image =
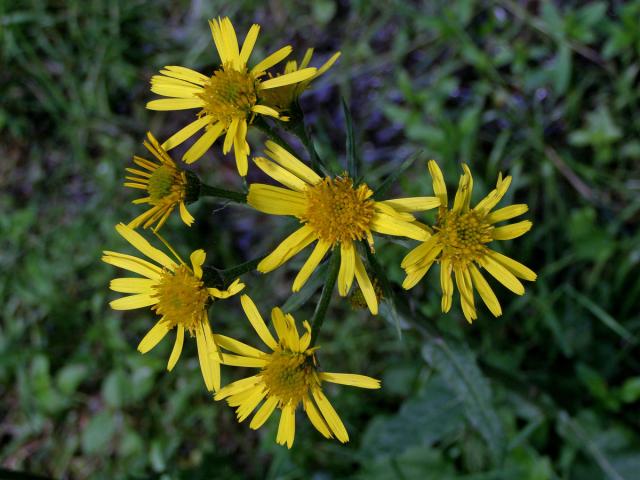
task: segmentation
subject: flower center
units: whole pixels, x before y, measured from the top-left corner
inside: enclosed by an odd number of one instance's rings
[[[275,396],[284,404],[291,402],[295,405],[306,395],[311,385],[318,381],[315,372],[315,368],[311,362],[311,357],[303,353],[299,353],[282,350],[278,350],[270,355],[266,365],[262,370],[261,374],[270,394]]]
[[[157,201],[162,199],[171,193],[175,180],[175,176],[176,170],[166,165],[162,165],[155,170],[149,179],[148,184],[148,193],[153,201]]]
[[[202,318],[209,295],[202,281],[196,278],[186,265],[180,265],[172,272],[166,270],[162,276],[156,290],[155,296],[159,298],[159,302],[152,308],[157,314],[161,315],[169,328],[173,328],[177,325],[183,325],[193,336]]]
[[[224,68],[216,70],[205,85],[203,92],[199,94],[205,104],[203,108],[204,112],[213,118],[213,123],[222,122],[227,125],[235,118],[247,118],[251,113],[251,108],[257,103],[256,81],[252,75],[246,71],[241,72],[231,69]]]
[[[436,227],[439,233],[443,249],[442,258],[451,260],[454,265],[465,265],[472,261],[480,259],[486,251],[485,244],[492,240],[492,226],[484,220],[483,216],[471,210],[462,214],[451,211],[445,211],[439,214]]]
[[[374,201],[369,199],[373,193],[365,183],[354,189],[353,182],[348,176],[333,178],[325,178],[322,182],[310,187],[305,191],[307,203],[307,210],[301,217],[302,221],[307,223],[317,234],[320,239],[333,243],[344,242],[365,238],[370,230],[369,226],[374,214]]]

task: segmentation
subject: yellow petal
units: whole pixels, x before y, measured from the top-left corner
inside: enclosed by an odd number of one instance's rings
[[[111,308],[115,310],[127,310],[141,308],[153,305],[158,303],[158,298],[154,294],[144,293],[142,294],[137,294],[124,297],[111,301],[110,304]]]
[[[292,46],[285,46],[267,57],[252,68],[251,73],[255,76],[259,76],[263,72],[286,58],[290,54],[292,50]]]
[[[239,121],[234,140],[234,152],[237,168],[240,176],[244,177],[247,175],[248,167],[248,162],[247,158],[249,154],[248,142],[246,142],[247,124],[246,120],[243,119]]]
[[[486,216],[486,221],[491,224],[496,223],[510,219],[523,214],[528,211],[528,206],[525,204],[515,204],[500,209],[495,211]]]
[[[264,343],[274,351],[277,347],[277,343],[272,335],[254,303],[248,295],[241,295],[241,301],[242,307],[248,319],[256,332]]]
[[[521,263],[504,255],[492,250],[488,250],[488,255],[503,266],[513,274],[517,277],[526,280],[531,281],[535,281],[537,278],[537,274],[533,271]]]
[[[204,85],[209,79],[208,77],[200,73],[185,67],[179,66],[166,66],[160,73],[167,76],[186,81],[200,85]]]
[[[507,269],[495,260],[490,255],[485,255],[480,264],[495,278],[507,288],[518,295],[523,295],[525,290],[521,282]]]
[[[205,115],[190,123],[174,134],[162,144],[162,148],[169,150],[174,148],[179,145],[210,123],[211,117]]]
[[[428,163],[428,167],[430,174],[432,178],[433,188],[435,194],[440,200],[440,205],[443,207],[447,207],[448,203],[447,194],[446,184],[444,180],[443,174],[435,160],[430,160]]]
[[[468,210],[470,198],[472,193],[473,183],[471,173],[467,165],[463,163],[464,172],[460,179],[458,188],[456,192],[452,209],[455,212],[462,212]]]
[[[355,273],[355,258],[356,254],[354,246],[352,242],[348,242],[344,243],[341,243],[341,260],[338,276],[338,288],[339,294],[343,297],[347,295],[353,281]]]
[[[185,153],[181,159],[188,164],[190,164],[201,158],[221,134],[224,129],[223,123],[219,122],[206,130],[200,137]]]
[[[324,437],[329,439],[334,437],[333,436],[330,431],[328,426],[324,420],[321,416],[314,404],[312,400],[305,396],[303,399],[303,403],[304,409],[309,419],[313,425]]]
[[[219,22],[220,26],[229,60],[237,71],[242,67],[239,65],[240,61],[239,47],[236,34],[233,25],[228,17],[225,17]]]
[[[105,251],[103,253],[102,261],[111,265],[128,270],[134,273],[137,273],[151,279],[158,280],[161,276],[163,270],[147,261],[131,255],[118,253],[119,252]]]
[[[137,348],[140,353],[146,353],[152,349],[162,340],[169,330],[164,322],[160,319],[151,329],[140,342]]]
[[[372,315],[377,315],[378,311],[378,303],[376,294],[373,286],[360,257],[356,253],[355,258],[355,276],[366,303]]]
[[[293,443],[295,434],[295,408],[290,402],[282,408],[276,440],[277,443],[281,445],[286,445],[290,449]]]
[[[266,360],[260,358],[250,357],[246,357],[237,355],[222,353],[221,355],[222,363],[229,366],[247,367],[254,368],[263,368],[266,364]]]
[[[301,192],[305,190],[307,185],[304,181],[299,178],[292,173],[275,163],[263,157],[254,157],[254,163],[264,172],[272,178],[287,187],[295,191]]]
[[[216,298],[223,299],[228,298],[235,295],[241,291],[245,288],[245,284],[241,282],[238,277],[226,290],[220,290],[216,288],[209,288],[207,289],[212,296]]]
[[[244,356],[260,358],[264,357],[264,353],[259,350],[244,343],[227,336],[218,334],[214,334],[214,339],[216,343],[219,347],[223,348],[240,355]]]
[[[264,398],[267,394],[266,390],[262,389],[253,389],[249,397],[245,399],[236,411],[237,418],[238,422],[243,422],[255,409]]]
[[[511,183],[512,178],[508,176],[503,180],[500,175],[499,177],[496,188],[492,191],[474,207],[474,210],[485,214],[495,207],[500,201],[506,193]]]
[[[169,111],[199,108],[203,107],[203,100],[199,98],[166,98],[149,101],[146,105],[146,108],[150,110],[161,111]]]
[[[430,236],[427,240],[416,247],[409,252],[403,259],[401,263],[401,268],[405,269],[410,266],[420,262],[429,255],[432,250],[437,246],[439,238],[437,233],[436,235]]]
[[[381,212],[376,212],[372,218],[370,226],[371,230],[375,231],[382,234],[386,234],[396,236],[401,236],[417,240],[423,241],[428,239],[430,234],[415,224],[407,222]]]
[[[258,88],[262,90],[267,89],[275,88],[297,83],[308,79],[314,76],[317,70],[318,69],[312,67],[310,68],[306,68],[290,73],[282,75],[260,82]]]
[[[475,265],[471,263],[469,266],[470,273],[474,284],[480,295],[480,296],[485,304],[494,316],[499,317],[502,313],[501,307],[498,300],[493,291],[484,277],[480,272]]]
[[[182,98],[186,99],[199,98],[198,95],[203,91],[202,87],[186,84],[180,84],[152,82],[151,89],[152,92],[162,96],[176,98]]]
[[[322,372],[320,375],[321,380],[333,383],[371,389],[379,389],[381,386],[380,381],[371,377],[357,374],[337,373]]]
[[[410,212],[430,210],[439,206],[441,201],[438,197],[409,197],[407,198],[403,198],[388,200],[379,203],[381,203],[390,206],[399,212]]]
[[[189,212],[184,202],[180,202],[179,205],[180,216],[183,221],[187,226],[191,226],[195,220],[194,218]]]
[[[247,196],[247,203],[252,207],[264,213],[276,215],[287,215],[296,216],[300,215],[306,211],[306,200],[304,194],[280,187],[263,184],[251,184],[249,188],[249,192]]]
[[[256,413],[253,418],[250,424],[250,428],[256,430],[260,428],[271,415],[275,409],[278,404],[278,399],[274,396],[269,396],[265,402]]]
[[[455,279],[460,295],[462,309],[466,320],[470,323],[477,318],[477,315],[475,307],[472,286],[471,282],[467,283],[467,279],[464,270],[460,268],[454,268]]]
[[[190,255],[190,261],[192,265],[193,272],[196,278],[201,279],[203,273],[202,266],[206,258],[206,254],[203,249],[199,249],[195,251]]]
[[[255,375],[234,382],[224,387],[217,392],[214,397],[215,400],[222,400],[228,397],[253,388],[262,382],[262,377]]]
[[[275,250],[261,261],[256,268],[263,273],[267,273],[279,267],[305,248],[317,238],[315,232],[309,227],[304,225],[286,238],[280,244]]]
[[[258,114],[269,116],[276,118],[280,118],[280,115],[278,111],[272,108],[265,105],[255,105],[252,107],[252,111]]]
[[[516,238],[523,235],[530,230],[532,226],[532,222],[528,220],[517,222],[517,223],[494,228],[492,235],[494,240],[508,240]]]
[[[111,290],[122,293],[155,293],[155,286],[159,283],[155,280],[145,278],[129,277],[124,278],[118,278],[111,280],[110,285]]]
[[[441,307],[442,311],[446,313],[450,310],[452,304],[453,288],[453,282],[451,278],[451,274],[452,270],[451,262],[447,260],[443,260],[440,265],[441,267],[441,272],[440,279],[441,283],[442,295]]]
[[[149,258],[161,265],[173,271],[176,265],[174,261],[163,252],[152,246],[147,240],[134,230],[121,223],[115,227],[117,232],[134,247]]]
[[[183,347],[184,337],[184,326],[179,324],[176,330],[176,338],[167,366],[167,371],[172,371],[180,356]]]
[[[331,246],[330,242],[319,240],[312,253],[308,258],[300,270],[295,279],[292,287],[292,291],[295,292],[299,291],[319,264]]]
[[[316,78],[326,72],[337,60],[340,56],[341,52],[338,51],[331,56],[317,71],[313,78]],[[304,63],[304,58],[301,66],[303,69],[308,63]]]
[[[345,443],[349,440],[348,434],[340,418],[320,388],[313,388],[312,393],[313,397],[319,408],[324,418],[334,435],[340,442]]]
[[[209,20],[209,24],[213,39],[221,61],[223,65],[232,62],[231,55],[230,55],[227,49],[225,40],[222,32],[221,25],[221,19],[219,18],[217,19]]]
[[[240,54],[240,60],[242,64],[241,66],[245,67],[250,57],[259,34],[260,28],[259,24],[253,24],[249,30],[244,40]]]
[[[322,180],[321,177],[310,168],[288,151],[276,143],[270,140],[265,143],[266,147],[265,151],[273,160],[292,173],[309,185],[314,185],[318,183]]]
[[[225,154],[229,153],[233,144],[236,133],[240,120],[237,116],[231,122],[227,130],[223,146],[223,153]]]

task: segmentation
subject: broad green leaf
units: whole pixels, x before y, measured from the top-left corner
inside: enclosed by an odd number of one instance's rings
[[[505,451],[505,438],[501,422],[493,405],[491,389],[488,381],[483,375],[476,362],[474,354],[466,345],[451,341],[446,341],[442,338],[430,338],[424,344],[422,350],[423,357],[429,365],[441,374],[448,385],[457,395],[463,403],[466,417],[469,422],[487,443],[488,448],[494,463],[500,463]]]

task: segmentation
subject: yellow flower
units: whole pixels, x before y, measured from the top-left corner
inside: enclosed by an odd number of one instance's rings
[[[264,93],[264,101],[266,105],[275,109],[281,113],[290,110],[291,106],[297,101],[299,97],[310,85],[312,81],[327,71],[334,64],[341,54],[341,52],[336,52],[320,67],[319,67],[314,75],[308,79],[295,84],[291,84],[267,90]],[[312,58],[314,50],[310,47],[306,52],[299,66],[295,59],[286,63],[283,75],[289,74],[307,68]]]
[[[191,267],[178,258],[176,262],[163,252],[153,246],[137,232],[124,224],[119,224],[116,228],[117,232],[134,247],[155,263],[130,255],[105,250],[102,260],[107,263],[143,276],[118,278],[111,281],[110,288],[117,292],[133,294],[113,301],[109,305],[116,310],[126,310],[148,307],[161,317],[138,345],[138,350],[143,354],[154,348],[172,328],[176,328],[176,337],[173,349],[166,368],[171,371],[175,365],[182,351],[185,330],[195,337],[202,374],[208,390],[218,390],[220,386],[220,363],[219,352],[215,343],[207,315],[207,307],[214,298],[228,298],[242,290],[245,286],[237,278],[226,291],[215,288],[207,288],[202,281],[203,272],[202,267],[206,255],[203,250],[196,250],[190,255]]]
[[[247,129],[256,114],[279,118],[278,112],[262,103],[262,95],[266,90],[300,82],[311,78],[316,72],[316,68],[306,68],[271,79],[261,79],[268,69],[285,59],[291,52],[291,46],[285,46],[261,61],[249,70],[247,64],[258,36],[260,25],[252,25],[240,50],[236,34],[230,20],[226,17],[209,22],[214,42],[221,60],[221,65],[210,77],[181,66],[167,66],[151,79],[151,91],[168,98],[150,101],[147,105],[147,109],[164,111],[173,110],[200,109],[197,119],[177,132],[161,145],[167,150],[172,149],[204,128],[206,132],[184,153],[183,160],[188,163],[198,160],[209,148],[219,136],[226,132],[223,147],[225,155],[233,147],[239,174],[245,176],[247,172],[247,160],[250,150],[246,139]]]
[[[154,231],[159,231],[175,208],[179,206],[180,217],[187,226],[191,226],[195,220],[188,211],[185,202],[187,195],[187,180],[186,173],[178,169],[175,163],[149,131],[143,144],[156,159],[156,161],[146,159],[138,156],[134,156],[134,162],[144,170],[132,168],[125,169],[132,175],[126,177],[127,181],[124,185],[131,188],[145,190],[147,196],[133,201],[134,204],[150,204],[150,208],[129,223],[129,227],[136,228],[140,226],[147,228],[155,223]]]
[[[303,322],[305,331],[300,337],[293,316],[285,314],[278,308],[272,309],[272,321],[278,337],[278,341],[273,337],[252,300],[244,294],[240,299],[246,315],[263,342],[271,349],[273,353],[267,353],[236,340],[222,335],[214,335],[219,346],[235,354],[222,353],[223,364],[261,369],[258,374],[234,382],[222,388],[215,396],[216,400],[226,399],[228,404],[236,409],[238,421],[242,422],[264,401],[253,417],[249,428],[259,429],[278,407],[281,411],[276,441],[291,448],[295,434],[295,412],[300,402],[313,426],[326,438],[337,438],[342,444],[349,440],[348,434],[341,420],[322,390],[322,381],[371,389],[380,389],[380,381],[367,376],[352,374],[319,372],[315,356],[315,348],[309,348],[311,337],[311,329],[307,321]]]
[[[498,317],[502,313],[499,301],[479,269],[484,269],[512,292],[522,296],[524,287],[518,278],[534,282],[537,276],[532,270],[512,259],[488,248],[487,244],[494,240],[508,240],[519,237],[531,229],[532,223],[528,220],[508,225],[495,227],[496,223],[511,219],[528,211],[528,206],[524,204],[511,205],[491,212],[505,194],[511,182],[511,177],[499,175],[496,187],[471,210],[470,205],[473,183],[470,169],[463,164],[464,173],[461,178],[452,209],[448,209],[447,191],[442,173],[436,162],[432,160],[427,164],[433,180],[434,191],[441,201],[434,234],[404,257],[401,265],[407,274],[402,286],[409,290],[420,281],[435,261],[440,263],[441,285],[443,293],[442,302],[442,312],[448,312],[452,306],[453,285],[451,276],[453,272],[460,295],[464,316],[470,322],[477,318],[474,300],[474,286],[493,315]]]
[[[266,152],[274,161],[261,157],[254,158],[255,165],[287,188],[261,184],[251,184],[246,202],[261,212],[277,215],[288,215],[297,217],[302,226],[287,238],[257,266],[258,270],[265,273],[278,268],[313,242],[317,241],[315,248],[295,278],[292,290],[297,291],[302,287],[330,249],[340,247],[341,261],[338,276],[338,290],[341,296],[346,296],[355,278],[372,313],[377,314],[378,306],[375,292],[356,247],[358,240],[365,239],[373,250],[372,232],[397,236],[402,236],[418,240],[426,240],[429,234],[425,227],[418,224],[409,212],[420,211],[437,207],[441,201],[435,197],[418,197],[379,201],[372,200],[373,191],[365,184],[355,186],[348,176],[323,178],[287,151],[270,140],[266,144]]]

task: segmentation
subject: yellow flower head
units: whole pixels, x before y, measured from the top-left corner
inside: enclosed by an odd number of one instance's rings
[[[221,65],[210,77],[184,67],[168,66],[151,79],[151,91],[168,98],[150,101],[147,105],[147,109],[164,111],[171,110],[200,109],[197,119],[176,133],[161,145],[169,151],[204,128],[204,134],[184,153],[183,160],[188,163],[198,160],[209,148],[220,135],[225,134],[223,153],[228,153],[233,146],[238,170],[241,176],[246,176],[248,165],[247,159],[250,151],[246,138],[248,126],[257,114],[279,118],[279,112],[261,102],[264,92],[271,89],[304,81],[314,76],[316,68],[306,68],[270,79],[263,79],[266,70],[285,59],[292,50],[290,46],[285,46],[249,69],[247,64],[258,36],[260,25],[252,25],[240,50],[234,27],[228,17],[209,21],[214,42],[221,60]]]
[[[220,386],[220,360],[207,315],[207,307],[214,298],[227,298],[241,291],[245,286],[237,279],[225,290],[206,287],[202,280],[203,272],[202,268],[206,255],[203,250],[195,250],[190,257],[191,267],[184,262],[171,250],[179,261],[175,261],[162,251],[154,247],[136,231],[123,224],[119,224],[116,228],[117,232],[134,247],[155,263],[130,255],[105,250],[102,260],[107,263],[143,276],[118,278],[111,281],[110,288],[117,292],[133,294],[113,301],[109,305],[116,310],[126,310],[149,307],[161,318],[139,343],[138,350],[143,354],[154,348],[172,328],[176,328],[176,337],[173,349],[166,368],[171,371],[175,365],[182,351],[185,329],[196,340],[201,370],[206,385],[209,390],[218,390]]]
[[[180,217],[187,226],[191,226],[195,220],[188,211],[185,202],[187,195],[187,182],[186,173],[178,169],[175,163],[149,131],[143,144],[156,160],[149,160],[135,155],[133,161],[144,170],[132,168],[125,169],[130,175],[126,177],[127,181],[124,185],[131,188],[144,190],[148,196],[134,200],[133,204],[150,204],[150,208],[129,223],[129,227],[136,228],[140,226],[147,228],[155,224],[154,231],[158,231],[162,227],[176,207],[179,206]]]
[[[342,52],[336,52],[320,67],[319,67],[314,75],[308,79],[301,82],[267,90],[264,93],[264,100],[266,105],[275,109],[281,113],[289,111],[291,107],[298,99],[301,94],[308,88],[313,80],[326,72],[336,61],[340,56]],[[299,65],[295,60],[289,61],[286,64],[282,75],[286,75],[307,68],[312,58],[314,49],[310,48],[306,52],[302,60]]]
[[[298,159],[274,142],[268,141],[266,152],[274,161],[261,157],[254,158],[256,165],[287,188],[261,184],[251,184],[246,202],[259,211],[270,214],[295,216],[302,226],[288,237],[258,265],[258,270],[265,273],[278,268],[313,242],[317,241],[315,248],[295,278],[292,289],[296,292],[302,287],[330,249],[338,247],[341,251],[341,261],[338,277],[338,290],[341,296],[346,296],[355,278],[372,313],[377,314],[378,306],[375,292],[356,247],[358,240],[366,239],[373,250],[373,232],[422,240],[426,240],[429,235],[427,229],[416,222],[412,212],[430,209],[441,205],[437,197],[419,197],[380,201],[372,200],[373,191],[365,184],[354,186],[352,179],[347,176],[322,178]]]
[[[533,282],[537,277],[535,273],[520,263],[488,248],[487,244],[494,240],[508,240],[519,237],[531,229],[532,223],[527,220],[508,225],[496,227],[496,223],[511,219],[528,211],[527,204],[518,204],[491,211],[500,201],[508,189],[512,178],[499,175],[496,187],[471,210],[470,205],[473,183],[470,169],[463,164],[464,173],[461,178],[452,209],[448,209],[447,191],[442,173],[436,162],[432,160],[428,164],[435,193],[441,201],[434,234],[404,257],[401,265],[407,274],[402,286],[409,290],[420,281],[434,262],[439,262],[441,267],[442,311],[448,313],[452,304],[453,289],[452,272],[455,277],[465,318],[470,322],[477,318],[474,300],[474,286],[493,315],[498,317],[502,313],[500,305],[493,291],[481,273],[480,268],[484,269],[510,290],[519,295],[524,294],[524,287],[518,278]]]
[[[293,317],[278,308],[272,309],[272,321],[278,337],[276,342],[252,300],[244,294],[240,299],[246,315],[261,339],[273,352],[267,353],[236,340],[222,335],[214,335],[219,346],[234,354],[222,354],[223,364],[261,369],[257,374],[232,383],[222,388],[215,396],[216,401],[225,399],[230,406],[235,407],[239,423],[243,421],[264,401],[253,417],[249,428],[259,429],[278,407],[281,411],[276,441],[291,448],[295,434],[295,412],[300,403],[314,427],[326,438],[337,438],[342,444],[349,440],[348,434],[341,420],[322,390],[322,381],[373,389],[380,389],[380,382],[370,377],[354,374],[319,372],[315,356],[315,348],[310,348],[311,329],[307,321],[303,322],[305,331],[300,337]]]

